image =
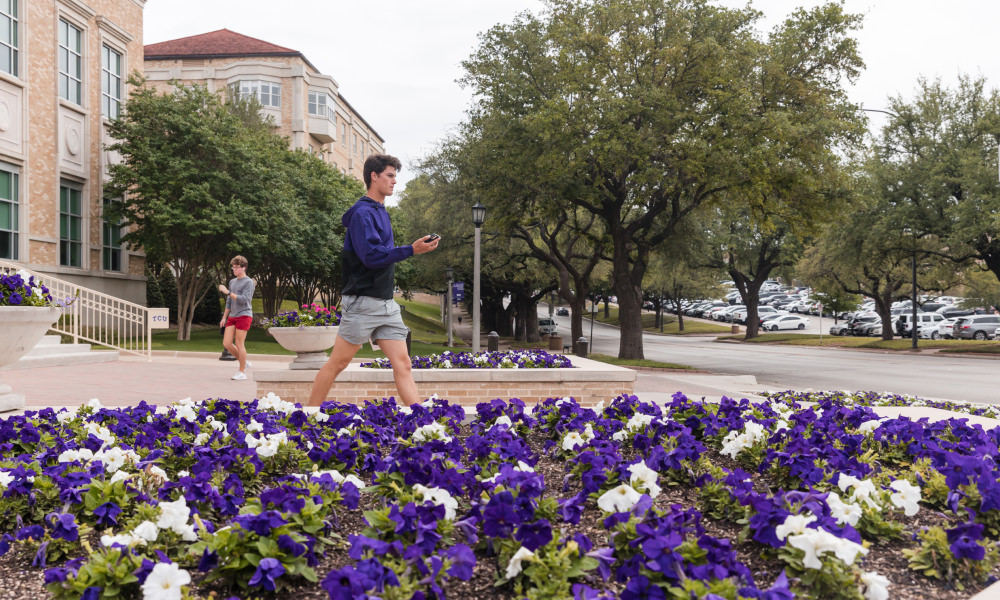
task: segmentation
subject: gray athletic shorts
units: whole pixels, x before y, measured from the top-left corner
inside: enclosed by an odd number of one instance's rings
[[[362,296],[344,296],[342,300],[342,316],[338,332],[348,343],[359,345],[371,340],[405,340],[409,331],[402,320],[400,306],[392,299],[386,300],[378,298]]]

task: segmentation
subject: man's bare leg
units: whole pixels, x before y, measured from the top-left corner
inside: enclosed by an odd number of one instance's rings
[[[236,351],[235,353],[231,348],[230,353],[237,357],[239,364],[239,368],[240,372],[246,372],[247,352],[245,345],[245,340],[248,334],[248,330],[234,330],[234,336],[232,344]]]
[[[318,372],[314,380],[309,400],[308,406],[318,406],[324,402],[336,378],[350,363],[357,351],[361,348],[360,344],[356,345],[348,342],[338,334],[332,351],[328,360]]]
[[[405,340],[393,340],[381,339],[375,341],[392,364],[394,380],[400,400],[407,406],[417,403],[419,399],[417,388],[412,375],[412,363],[407,351]]]

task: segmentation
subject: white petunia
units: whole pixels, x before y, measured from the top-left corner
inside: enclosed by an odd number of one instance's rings
[[[889,580],[885,576],[879,575],[875,571],[863,573],[860,578],[861,582],[865,585],[865,596],[866,600],[888,600],[889,596],[888,588],[890,584]]]
[[[247,432],[259,432],[263,430],[263,424],[259,422],[252,420],[248,425],[246,429]]]
[[[862,481],[850,475],[842,473],[839,477],[838,482],[838,486],[842,492],[846,492],[848,488],[857,484]]]
[[[610,513],[625,512],[631,510],[640,499],[642,495],[628,484],[620,484],[620,485],[604,493],[598,500],[598,505],[601,510]]]
[[[128,473],[123,470],[117,470],[114,474],[110,480],[110,483],[115,483],[119,481],[124,481],[130,479],[132,475]]]
[[[451,520],[455,519],[458,503],[451,495],[448,491],[441,488],[431,487],[426,487],[420,484],[415,484],[412,489],[421,496],[425,502],[430,502],[434,504],[445,508],[445,518]]]
[[[57,420],[60,424],[64,424],[73,420],[77,417],[76,411],[70,411],[66,409],[62,409],[56,416]]]
[[[638,463],[629,466],[630,478],[628,483],[638,490],[643,490],[653,498],[657,497],[662,489],[657,485],[658,473],[647,466],[643,460]]]
[[[176,418],[180,420],[185,420],[191,422],[196,422],[198,417],[193,407],[189,405],[181,405],[175,409]]]
[[[182,495],[178,500],[171,502],[159,502],[160,515],[156,523],[159,528],[166,529],[170,529],[176,533],[182,534],[187,530],[187,526],[190,516],[190,510],[186,504],[186,499]]]
[[[435,422],[420,427],[415,430],[412,436],[413,441],[424,442],[434,439],[439,439],[445,442],[451,442],[452,438],[448,435],[448,431],[445,425]]]
[[[127,459],[125,452],[116,446],[100,452],[93,458],[101,460],[105,467],[106,473],[114,473],[124,466]]]
[[[206,444],[209,440],[211,436],[208,432],[203,432],[198,434],[195,439],[193,443],[196,446],[202,446]]]
[[[144,544],[147,542],[151,543],[156,541],[159,533],[159,529],[157,525],[150,521],[146,520],[135,527],[131,533],[133,540],[138,541]]]
[[[827,503],[832,515],[836,520],[839,525],[847,524],[853,527],[856,526],[863,513],[862,509],[858,504],[852,503],[845,503],[836,492],[831,491],[827,499]]]
[[[98,398],[93,398],[86,403],[85,406],[92,408],[96,411],[102,409],[102,406]]]
[[[561,446],[562,450],[572,450],[578,446],[583,447],[586,443],[579,431],[569,431],[564,437]]]
[[[807,529],[802,534],[788,535],[787,542],[790,546],[803,550],[804,554],[803,564],[806,568],[819,569],[823,567],[819,557],[826,553],[832,553],[846,564],[851,566],[855,561],[858,555],[865,555],[868,551],[861,545],[846,539],[838,537],[833,534],[822,529]]]
[[[513,468],[515,471],[526,472],[535,472],[532,466],[520,460],[519,460],[517,465]]]
[[[147,577],[142,587],[143,595],[143,600],[180,600],[182,596],[182,586],[191,584],[191,577],[187,570],[182,569],[175,563],[157,563]]]
[[[533,552],[522,546],[511,558],[506,569],[505,578],[510,579],[519,574],[523,570],[522,563],[523,561],[534,556]]]
[[[327,422],[330,417],[327,413],[321,412],[315,412],[314,415],[315,420],[319,423]]]
[[[919,503],[921,499],[921,490],[919,486],[914,485],[907,480],[897,479],[892,482],[889,487],[896,491],[890,495],[890,500],[895,507],[903,509],[906,516],[915,516],[919,511]]]
[[[779,540],[784,540],[791,535],[799,535],[804,533],[808,530],[807,526],[818,519],[812,514],[799,514],[797,515],[789,515],[782,524],[777,526],[775,532]]]

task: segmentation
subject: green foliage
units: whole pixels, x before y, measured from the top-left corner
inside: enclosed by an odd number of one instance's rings
[[[786,565],[790,575],[795,575],[792,588],[798,598],[814,600],[862,600],[863,596],[859,584],[859,573],[837,557],[826,555],[822,557],[822,568],[816,569],[805,567],[802,562],[805,555],[802,550],[787,545],[778,550],[778,556]]]
[[[947,534],[941,527],[933,526],[916,533],[921,545],[915,549],[903,549],[903,554],[908,560],[910,569],[927,577],[943,580],[962,591],[968,583],[985,581],[993,569],[1000,561],[1000,555],[994,543],[984,539],[979,542],[986,550],[985,559],[977,561],[966,558],[958,559],[951,551],[947,538]]]
[[[81,567],[75,577],[71,576],[64,582],[53,582],[46,586],[54,600],[78,600],[89,587],[96,587],[102,590],[102,597],[110,598],[121,597],[137,597],[139,593],[138,577],[133,573],[142,566],[142,558],[127,549],[115,548],[101,548],[89,554],[88,559]]]
[[[599,565],[597,559],[584,555],[574,540],[563,544],[553,538],[547,545],[537,549],[533,555],[521,561],[522,570],[511,579],[507,579],[503,576],[496,582],[498,586],[513,580],[516,597],[532,600],[547,600],[555,598],[572,598],[571,584],[582,578]],[[504,550],[499,553],[499,563],[504,570],[515,552],[511,547],[519,545],[504,543]]]

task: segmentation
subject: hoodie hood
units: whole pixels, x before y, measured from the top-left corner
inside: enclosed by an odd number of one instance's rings
[[[363,207],[367,207],[376,209],[382,206],[377,202],[367,196],[363,196],[353,205],[346,211],[342,217],[342,223],[345,228],[349,227],[350,221],[354,214]]]

